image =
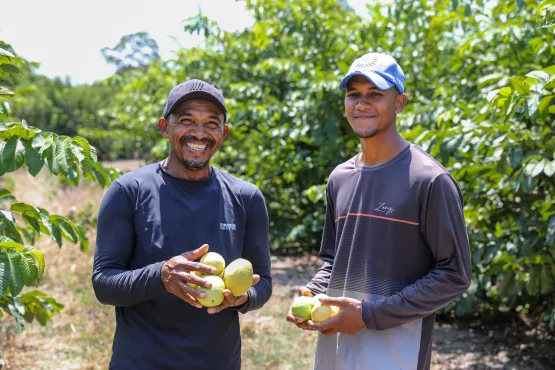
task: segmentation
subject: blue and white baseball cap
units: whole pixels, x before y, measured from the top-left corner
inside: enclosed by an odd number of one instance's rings
[[[379,90],[386,90],[395,86],[400,94],[404,93],[404,81],[405,77],[401,68],[394,58],[388,55],[377,53],[368,53],[355,60],[352,64],[348,72],[341,81],[340,88],[342,90],[346,89],[348,81],[354,76],[360,75],[365,77],[376,86]]]

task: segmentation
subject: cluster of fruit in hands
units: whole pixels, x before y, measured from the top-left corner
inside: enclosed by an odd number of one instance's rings
[[[205,292],[206,297],[196,299],[205,307],[214,307],[220,305],[224,299],[224,289],[228,289],[235,297],[239,297],[247,292],[251,286],[253,281],[253,269],[252,265],[248,260],[241,258],[235,260],[226,266],[224,258],[219,254],[215,252],[208,252],[201,257],[199,262],[203,264],[216,268],[216,274],[205,274],[199,271],[192,271],[191,273],[211,283],[211,288],[207,288],[191,283],[187,283],[192,287]]]
[[[330,305],[321,304],[319,297],[328,297],[324,294],[318,294],[313,297],[301,296],[295,298],[291,306],[291,312],[294,316],[301,317],[305,321],[310,320],[315,323],[321,323],[336,315],[339,311],[339,307]]]

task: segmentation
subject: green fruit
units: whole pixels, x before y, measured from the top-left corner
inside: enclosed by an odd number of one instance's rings
[[[200,258],[200,263],[213,267],[217,270],[215,274],[213,275],[218,275],[224,270],[225,266],[225,261],[223,257],[219,254],[215,252],[208,252]]]
[[[233,295],[237,297],[246,293],[252,285],[253,279],[253,268],[251,263],[245,259],[239,258],[230,263],[225,269],[224,274],[224,279],[225,287],[230,290]]]
[[[213,307],[217,306],[223,302],[224,298],[223,291],[225,288],[224,282],[218,276],[210,275],[206,275],[202,278],[212,284],[212,286],[210,289],[200,286],[196,288],[206,293],[206,298],[196,298],[203,306],[208,307]]]
[[[311,318],[311,312],[313,307],[315,303],[314,298],[305,296],[300,296],[295,298],[293,302],[291,307],[291,311],[294,316],[301,317],[305,322]]]

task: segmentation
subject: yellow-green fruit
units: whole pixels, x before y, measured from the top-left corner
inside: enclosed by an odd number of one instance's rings
[[[219,254],[215,252],[208,252],[200,258],[200,263],[213,267],[217,270],[215,274],[213,275],[218,275],[224,270],[225,266],[225,261],[223,257]]]
[[[311,318],[311,312],[315,302],[314,298],[305,296],[300,296],[295,298],[293,302],[291,307],[291,311],[294,316],[301,317],[305,322]]]
[[[320,323],[325,321],[334,316],[339,312],[339,307],[335,306],[330,306],[321,304],[319,300],[315,298],[315,303],[312,309],[311,314],[311,320],[316,323]]]
[[[224,279],[225,287],[230,290],[233,295],[237,297],[246,293],[252,285],[253,277],[253,269],[252,265],[249,261],[245,259],[239,258],[230,263],[225,269],[224,274]]]
[[[202,278],[204,274],[202,272],[198,271],[191,271],[191,274],[194,275],[195,275]],[[190,286],[194,288],[198,287],[196,286],[198,285],[188,282],[190,283],[186,283]]]
[[[203,280],[204,279],[212,284],[212,286],[210,289],[200,286],[196,288],[206,293],[206,298],[196,298],[203,306],[208,307],[213,307],[217,306],[223,302],[224,298],[223,291],[225,288],[224,282],[217,276],[211,275],[203,276]]]

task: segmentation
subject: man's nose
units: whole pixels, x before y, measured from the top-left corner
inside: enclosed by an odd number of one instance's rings
[[[203,124],[201,123],[195,123],[189,132],[189,135],[192,136],[196,137],[198,139],[202,139],[206,137],[207,137],[207,132]]]

